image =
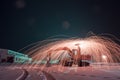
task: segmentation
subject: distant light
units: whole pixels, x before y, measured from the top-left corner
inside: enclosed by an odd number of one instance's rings
[[[107,59],[107,56],[106,55],[102,55],[102,59]]]

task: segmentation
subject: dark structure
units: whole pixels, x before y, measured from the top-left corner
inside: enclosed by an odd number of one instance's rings
[[[0,63],[27,63],[25,62],[31,63],[32,59],[33,58],[29,58],[28,55],[27,55],[17,52],[10,50],[4,49],[0,49]]]

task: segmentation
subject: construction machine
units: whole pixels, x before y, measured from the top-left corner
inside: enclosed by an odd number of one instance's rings
[[[73,49],[71,50],[70,48],[66,47],[60,47],[54,50],[52,50],[48,52],[48,54],[47,58],[48,56],[47,63],[49,63],[51,59],[51,55],[53,51],[58,51],[63,50],[68,52],[66,53],[68,53],[70,57],[64,58],[59,61],[59,63],[63,65],[64,66],[72,66],[74,63],[74,65],[78,65],[80,67],[85,66],[89,66],[90,64],[90,63],[85,61],[85,60],[90,60],[91,58],[91,56],[89,55],[85,55],[81,54],[81,49],[79,45],[81,44],[76,44],[74,45],[78,48],[77,49]],[[83,60],[84,60],[84,61],[83,61]]]

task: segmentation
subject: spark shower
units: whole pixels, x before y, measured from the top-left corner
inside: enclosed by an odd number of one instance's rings
[[[104,62],[111,62],[111,63],[120,61],[120,46],[119,44],[115,42],[115,40],[119,41],[120,40],[116,38],[112,36],[113,37],[110,37],[102,34],[100,35],[94,35],[83,38],[76,37],[68,38],[55,38],[49,39],[42,41],[41,41],[31,44],[28,46],[22,49],[23,50],[25,50],[25,54],[26,53],[34,59],[32,60],[38,61],[43,60],[47,58],[49,52],[53,54],[49,55],[51,56],[51,60],[53,60],[58,59],[58,60],[62,59],[67,56],[68,57],[70,57],[68,53],[70,52],[64,50],[56,51],[56,50],[60,48],[65,47],[69,48],[69,50],[75,49],[77,48],[75,44],[79,44],[80,50],[81,55],[91,55],[93,60],[96,62],[100,62],[104,60],[106,61]]]

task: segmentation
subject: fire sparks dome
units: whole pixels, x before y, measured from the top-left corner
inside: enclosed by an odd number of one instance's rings
[[[49,55],[50,57],[50,59],[53,60],[57,59],[60,60],[66,57],[70,57],[74,58],[75,52],[73,53],[72,51],[79,48],[79,55],[77,55],[77,60],[79,56],[80,60],[81,58],[82,60],[81,55],[89,55],[91,56],[93,61],[96,62],[101,62],[104,60],[101,58],[104,58],[105,62],[119,62],[120,60],[120,50],[119,39],[118,39],[115,37],[111,35],[101,34],[99,35],[91,35],[84,38],[80,38],[76,37],[72,38],[55,38],[49,39],[42,41],[37,42],[30,45],[22,49],[23,50],[25,50],[25,54],[26,53],[33,58],[33,60],[37,61],[46,59]]]

